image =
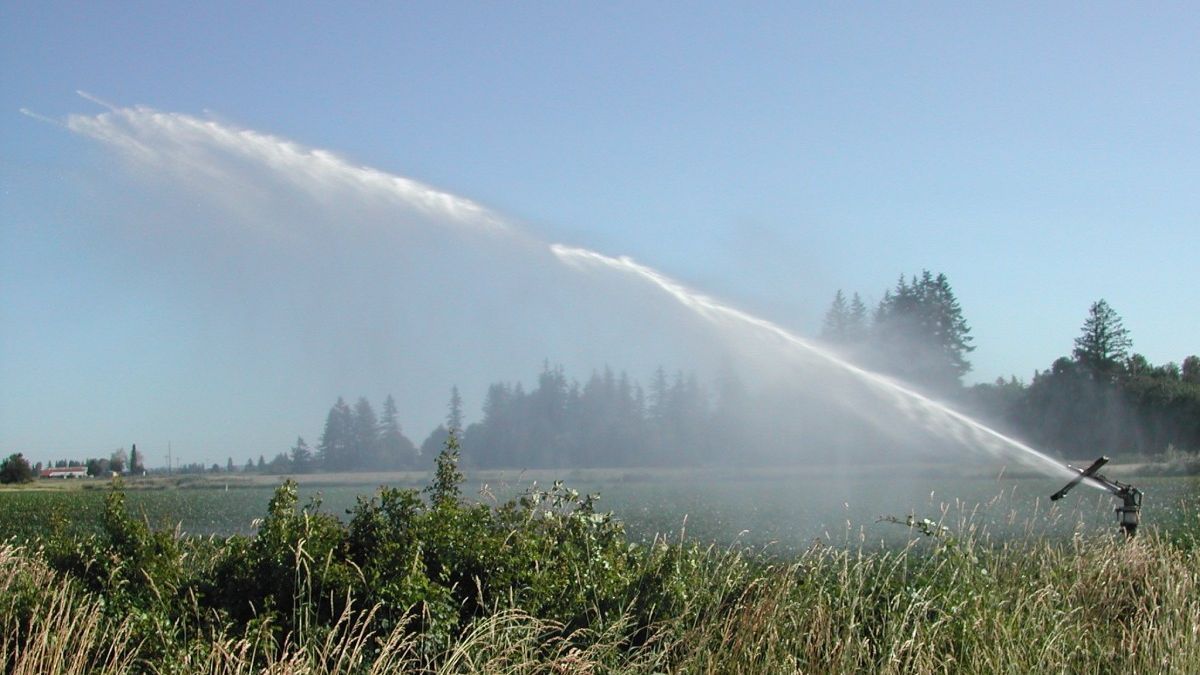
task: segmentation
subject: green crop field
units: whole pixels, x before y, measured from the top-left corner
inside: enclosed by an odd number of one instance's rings
[[[798,551],[816,540],[836,545],[879,541],[897,546],[908,539],[909,533],[880,517],[925,517],[959,529],[969,525],[996,539],[1045,534],[1052,536],[1115,527],[1115,499],[1098,490],[1080,489],[1055,506],[1047,498],[1062,482],[1038,478],[997,478],[807,474],[798,471],[746,472],[731,476],[710,472],[575,470],[567,473],[566,487],[600,495],[599,509],[614,512],[634,540],[651,540],[657,535],[680,535],[706,543],[768,547],[783,553]],[[256,521],[264,516],[275,485],[226,486],[217,481],[181,489],[129,490],[128,501],[131,511],[157,529],[176,529],[187,535],[254,534]],[[98,532],[106,489],[0,491],[0,538],[32,539],[58,525],[72,533]],[[1196,477],[1121,477],[1145,491],[1144,526],[1169,530],[1196,524],[1200,491]],[[493,472],[468,476],[463,486],[466,498],[495,504],[517,496],[533,484],[548,488],[550,473]],[[377,484],[327,484],[321,476],[298,477],[301,505],[319,497],[322,510],[343,519],[359,497],[372,497]],[[423,485],[423,480],[404,475],[391,486],[410,487]]]

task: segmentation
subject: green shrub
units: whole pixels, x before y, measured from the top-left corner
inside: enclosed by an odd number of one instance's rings
[[[122,659],[94,644],[83,651],[78,670],[174,672],[869,672],[1195,671],[1200,662],[1200,554],[1192,539],[1082,537],[1056,542],[1033,537],[993,546],[967,526],[956,532],[931,520],[893,518],[914,536],[907,547],[868,551],[817,545],[784,562],[737,549],[719,550],[684,539],[632,545],[621,523],[596,508],[597,501],[557,483],[492,508],[462,500],[455,440],[451,436],[426,491],[385,488],[357,502],[344,521],[322,510],[318,498],[301,507],[295,482],[278,486],[255,535],[203,540],[159,531],[129,514],[119,482],[106,495],[100,534],[73,536],[62,523],[40,550],[0,549],[0,564],[17,571],[0,581],[0,661],[11,666],[37,636],[37,655],[21,662],[28,673],[54,669],[62,648],[56,634],[116,636],[122,641]]]
[[[35,477],[33,470],[28,461],[24,458],[22,453],[14,453],[7,458],[0,462],[0,483],[7,484],[32,482]]]

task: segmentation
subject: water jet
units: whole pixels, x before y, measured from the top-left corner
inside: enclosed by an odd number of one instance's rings
[[[145,107],[124,108],[106,105],[107,111],[94,116],[69,115],[66,128],[114,147],[137,166],[209,196],[221,208],[231,209],[237,220],[255,224],[254,235],[265,235],[264,242],[285,249],[306,252],[326,248],[336,252],[359,231],[365,238],[386,233],[413,238],[411,261],[435,260],[428,247],[434,239],[461,258],[469,243],[490,251],[503,242],[505,254],[522,255],[521,270],[528,275],[528,261],[555,263],[548,270],[589,267],[635,282],[658,294],[651,302],[666,299],[686,309],[691,316],[723,330],[717,335],[727,343],[736,342],[728,330],[737,330],[787,356],[804,358],[853,383],[870,397],[868,403],[856,402],[856,411],[876,409],[898,414],[907,425],[964,448],[984,450],[1007,460],[1016,460],[1047,475],[1069,478],[1077,473],[1057,460],[902,382],[855,364],[818,342],[800,336],[778,324],[698,292],[655,269],[626,257],[614,258],[592,250],[547,242],[477,203],[413,180],[345,161],[326,151],[309,148],[279,137],[175,113],[164,113]],[[237,229],[219,252],[247,250]],[[390,322],[368,322],[363,334],[399,330]],[[315,288],[316,309],[343,310],[344,302],[320,304],[325,288]],[[246,256],[244,270],[267,269],[256,256]],[[362,258],[352,256],[343,260],[345,269],[363,269]],[[283,219],[275,211],[281,204],[302,206]],[[281,258],[278,263],[292,269],[297,258]],[[493,265],[501,254],[485,256]],[[343,366],[332,376],[342,378]],[[418,271],[413,262],[404,269]],[[416,327],[416,322],[393,322]],[[339,323],[337,336],[346,331]]]

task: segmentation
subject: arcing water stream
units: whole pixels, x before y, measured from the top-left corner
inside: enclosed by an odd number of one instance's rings
[[[977,445],[995,451],[1009,450],[1024,464],[1050,474],[1074,477],[1076,473],[1058,461],[1037,450],[893,380],[855,365],[765,319],[751,315],[692,291],[655,270],[637,263],[628,257],[612,258],[589,250],[554,244],[551,249],[562,261],[576,265],[590,264],[598,265],[645,279],[702,317],[713,322],[730,321],[746,325],[776,338],[787,347],[802,350],[854,376],[890,398],[898,408],[920,423],[944,425],[939,431],[946,435],[965,430]]]
[[[1009,456],[1034,469],[1056,477],[1074,477],[1076,473],[1053,458],[893,380],[853,364],[767,320],[749,314],[692,291],[655,270],[625,258],[613,258],[588,250],[540,241],[474,202],[386,172],[351,164],[326,151],[307,148],[281,138],[180,114],[160,112],[146,107],[121,108],[84,96],[110,109],[96,116],[70,115],[65,125],[71,130],[113,146],[140,165],[202,179],[209,190],[237,192],[242,189],[237,175],[216,158],[231,158],[237,170],[249,164],[268,171],[273,179],[310,196],[318,203],[329,202],[333,190],[349,191],[350,196],[430,217],[440,225],[452,224],[473,234],[509,237],[551,252],[561,262],[574,267],[589,265],[642,279],[713,324],[735,324],[777,341],[781,346],[816,358],[864,383],[916,423],[935,432],[1001,456]]]

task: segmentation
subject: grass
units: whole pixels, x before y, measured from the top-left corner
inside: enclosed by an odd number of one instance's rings
[[[881,673],[1200,672],[1200,552],[1150,536],[1127,542],[1118,536],[1078,537],[1063,541],[1032,539],[991,546],[967,536],[923,535],[915,529],[909,545],[892,551],[814,546],[786,563],[760,563],[748,551],[696,548],[694,541],[660,542],[642,555],[640,574],[658,574],[654,566],[691,565],[689,594],[642,626],[631,608],[576,630],[510,606],[481,614],[438,650],[422,649],[418,635],[402,629],[380,633],[371,618],[378,607],[348,606],[327,630],[299,629],[279,643],[268,638],[269,625],[242,632],[227,624],[206,635],[172,636],[173,643],[185,646],[170,664],[173,672],[252,673],[526,673],[677,672],[684,673],[877,672]],[[85,592],[77,583],[47,566],[42,549],[0,546],[0,658],[9,673],[61,673],[155,671],[155,665],[134,658],[146,627],[135,618],[106,612],[104,596]]]
[[[371,608],[348,608],[327,632],[290,635],[281,648],[266,639],[220,632],[193,643],[173,665],[181,672],[363,673],[388,672],[456,673],[743,672],[1017,673],[1040,672],[1197,672],[1200,667],[1200,560],[1195,549],[1183,550],[1152,537],[1126,542],[1115,537],[1061,542],[1019,542],[988,549],[969,541],[933,542],[918,540],[898,551],[874,552],[816,547],[787,564],[752,568],[738,552],[709,550],[702,556],[704,581],[711,593],[703,593],[655,623],[647,636],[638,637],[629,616],[611,618],[585,636],[517,609],[497,611],[472,622],[451,644],[433,654],[422,654],[415,637],[402,630],[380,635],[371,629]],[[0,597],[5,598],[0,627],[0,659],[11,673],[127,672],[139,665],[133,661],[136,621],[106,615],[101,599],[82,592],[46,567],[35,549],[0,547]]]
[[[854,673],[1200,672],[1200,506],[1194,486],[1178,494],[1177,517],[1131,541],[1106,528],[1053,527],[1075,516],[1056,510],[1017,513],[1000,493],[987,503],[930,503],[932,518],[885,518],[874,525],[893,534],[891,546],[849,525],[836,544],[827,536],[791,550],[707,544],[682,530],[640,543],[572,491],[560,486],[500,507],[460,500],[451,458],[423,501],[416,492],[380,491],[379,500],[358,502],[347,524],[320,510],[297,509],[298,487],[288,483],[276,490],[254,536],[193,538],[151,527],[135,500],[175,494],[171,490],[130,492],[112,492],[95,505],[98,533],[56,527],[53,534],[0,545],[0,668],[12,673],[665,673]],[[53,512],[57,493],[4,495],[34,512]],[[185,502],[205,511],[203,499],[229,500],[236,491],[184,490]],[[681,504],[683,481],[646,484],[669,504]],[[771,483],[761,476],[742,477],[760,506]],[[1004,536],[994,536],[995,516],[1007,521]],[[76,490],[73,499],[101,497]],[[718,496],[714,485],[702,497]]]

